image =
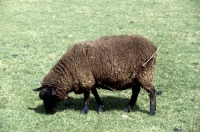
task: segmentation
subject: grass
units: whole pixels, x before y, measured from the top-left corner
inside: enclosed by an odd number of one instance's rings
[[[74,132],[78,131],[82,132],[86,131],[91,132],[95,131],[114,132],[128,131],[147,132],[168,132],[173,131],[174,127],[179,127],[183,131],[196,132],[200,131],[200,104],[199,106],[200,98],[200,40],[200,2],[197,0],[171,0],[167,1],[159,0],[155,1],[149,0],[109,0],[95,1],[91,0],[7,0],[0,0],[0,101],[0,132],[61,132],[65,131]],[[131,94],[130,90],[118,92],[112,92],[101,90],[99,92],[102,99],[105,104],[104,113],[99,116],[96,112],[96,103],[92,96],[90,100],[90,112],[86,115],[80,115],[80,110],[82,106],[82,95],[69,94],[72,98],[61,103],[58,107],[58,112],[53,115],[46,116],[41,100],[38,97],[38,93],[32,92],[32,89],[40,86],[40,83],[45,75],[66,50],[69,46],[81,41],[92,39],[107,35],[116,35],[119,34],[140,34],[152,40],[158,47],[161,46],[157,58],[157,68],[154,82],[157,89],[163,91],[162,95],[157,97],[157,115],[152,117],[147,115],[149,108],[149,100],[146,92],[143,89],[140,94],[136,105],[131,113],[125,113],[122,111]]]

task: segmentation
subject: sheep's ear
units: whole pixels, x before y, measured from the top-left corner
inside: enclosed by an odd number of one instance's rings
[[[40,91],[44,88],[42,87],[38,87],[40,88],[33,89],[33,91]]]
[[[56,95],[56,93],[55,88],[51,88],[51,95]]]

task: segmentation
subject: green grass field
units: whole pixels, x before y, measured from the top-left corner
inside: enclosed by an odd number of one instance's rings
[[[181,128],[183,132],[200,132],[200,1],[198,0],[126,0],[102,0],[98,1],[90,0],[0,0],[0,132],[123,132],[173,132],[175,127]],[[92,39],[108,35],[117,35],[119,34],[138,34],[149,38],[157,47],[161,46],[157,56],[157,67],[154,82],[157,89],[162,90],[163,94],[157,97],[157,111],[156,116],[150,116],[146,113],[149,111],[149,99],[145,90],[141,91],[136,105],[130,113],[124,113],[123,110],[127,102],[131,95],[131,90],[127,90],[119,92],[113,92],[102,90],[98,91],[105,105],[104,113],[99,115],[96,111],[97,107],[94,97],[91,94],[90,105],[90,112],[86,115],[79,115],[83,104],[83,95],[70,94],[71,98],[59,104],[57,113],[53,115],[46,115],[42,103],[37,94],[31,90],[38,87],[43,78],[50,69],[67,49],[69,46],[78,42]]]

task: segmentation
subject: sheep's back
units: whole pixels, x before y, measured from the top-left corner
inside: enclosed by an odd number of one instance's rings
[[[131,86],[134,82],[134,78],[137,76],[137,72],[140,67],[156,52],[156,48],[150,41],[143,37],[139,36],[124,35],[122,36],[115,36],[103,37],[92,41],[88,41],[74,45],[69,51],[68,53],[71,57],[65,57],[74,61],[70,61],[75,73],[74,74],[78,79],[82,87],[92,87],[96,83],[101,83],[119,90],[120,89],[124,89]]]

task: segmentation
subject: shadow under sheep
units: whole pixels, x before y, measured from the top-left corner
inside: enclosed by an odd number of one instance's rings
[[[129,100],[128,98],[115,97],[111,96],[106,96],[101,98],[104,104],[104,109],[103,107],[104,112],[108,111],[119,110],[119,111],[123,111],[126,105]],[[71,97],[59,103],[57,107],[57,112],[58,112],[69,109],[70,110],[74,110],[78,112],[80,112],[83,107],[83,98],[75,98]],[[97,111],[97,105],[96,101],[94,97],[90,97],[89,112],[92,110]],[[42,105],[40,105],[35,108],[28,108],[29,110],[33,110],[37,113],[43,114],[47,114],[46,113],[43,103]],[[144,113],[148,113],[148,111],[146,110],[141,110],[137,104],[132,108],[132,112],[137,111]]]

